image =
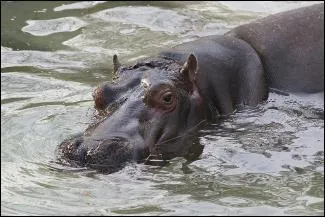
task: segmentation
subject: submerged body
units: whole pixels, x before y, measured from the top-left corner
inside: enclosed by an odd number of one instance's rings
[[[117,84],[106,83],[98,87],[94,92],[95,108],[104,115],[103,119],[90,127],[82,134],[67,140],[60,144],[58,149],[59,159],[74,165],[95,167],[112,172],[122,167],[124,163],[132,160],[142,161],[150,155],[149,159],[158,158],[165,160],[178,156],[194,159],[201,154],[203,148],[199,143],[196,134],[202,125],[208,121],[214,121],[217,114],[222,116],[231,113],[239,106],[255,106],[267,99],[269,87],[291,92],[311,92],[324,91],[324,4],[319,4],[282,13],[265,18],[255,23],[244,25],[236,28],[223,36],[211,36],[192,41],[161,52],[155,57],[142,60],[133,66],[123,67],[114,55],[114,70],[120,78]],[[303,29],[310,31],[310,35],[303,33]]]

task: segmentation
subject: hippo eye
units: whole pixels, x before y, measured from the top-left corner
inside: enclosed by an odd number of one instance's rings
[[[164,104],[169,105],[173,103],[172,99],[173,101],[173,96],[171,92],[167,93],[165,93],[162,97],[162,99],[164,103]]]
[[[176,98],[175,93],[169,90],[168,90],[161,93],[159,99],[157,103],[158,107],[166,111],[170,111],[174,109],[176,106],[177,102]]]
[[[177,93],[169,87],[167,86],[156,86],[156,87],[149,89],[146,93],[144,99],[144,103],[151,107],[152,108],[158,109],[165,112],[169,112],[175,109],[177,105],[178,101]]]

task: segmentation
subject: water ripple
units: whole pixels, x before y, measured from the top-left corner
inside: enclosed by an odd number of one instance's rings
[[[77,30],[87,25],[88,24],[84,21],[78,18],[74,17],[63,17],[65,18],[60,18],[49,20],[28,20],[26,21],[28,25],[23,27],[21,31],[29,33],[35,36],[45,36],[50,35],[56,33],[68,32],[72,32]]]

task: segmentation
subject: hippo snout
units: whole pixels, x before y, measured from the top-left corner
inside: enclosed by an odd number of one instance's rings
[[[126,162],[139,159],[144,157],[139,155],[147,152],[144,150],[140,150],[129,140],[125,138],[120,137],[104,138],[98,139],[90,137],[80,136],[62,142],[58,149],[58,153],[59,159],[61,163],[68,164],[69,166],[88,167],[99,170],[109,172],[114,172],[120,169],[124,166]]]
[[[85,149],[81,149],[80,147],[83,142],[83,138],[82,134],[78,134],[70,138],[69,138],[63,141],[58,147],[56,151],[57,153],[57,160],[62,163],[64,164],[68,164],[72,166],[84,166],[86,150]]]

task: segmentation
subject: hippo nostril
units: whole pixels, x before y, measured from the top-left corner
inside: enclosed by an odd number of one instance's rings
[[[86,151],[87,151],[83,144],[84,140],[84,138],[82,134],[78,134],[74,136],[73,137],[66,140],[61,143],[56,151],[58,154],[58,159],[60,163],[67,164],[73,166],[84,166],[85,161]]]
[[[83,140],[82,138],[76,138],[74,142],[72,143],[74,143],[74,147],[77,148],[82,144]]]
[[[73,141],[65,143],[65,145],[64,150],[63,148],[65,154],[69,154],[70,155],[76,151],[82,143],[83,140],[81,138],[77,138],[73,140]]]

